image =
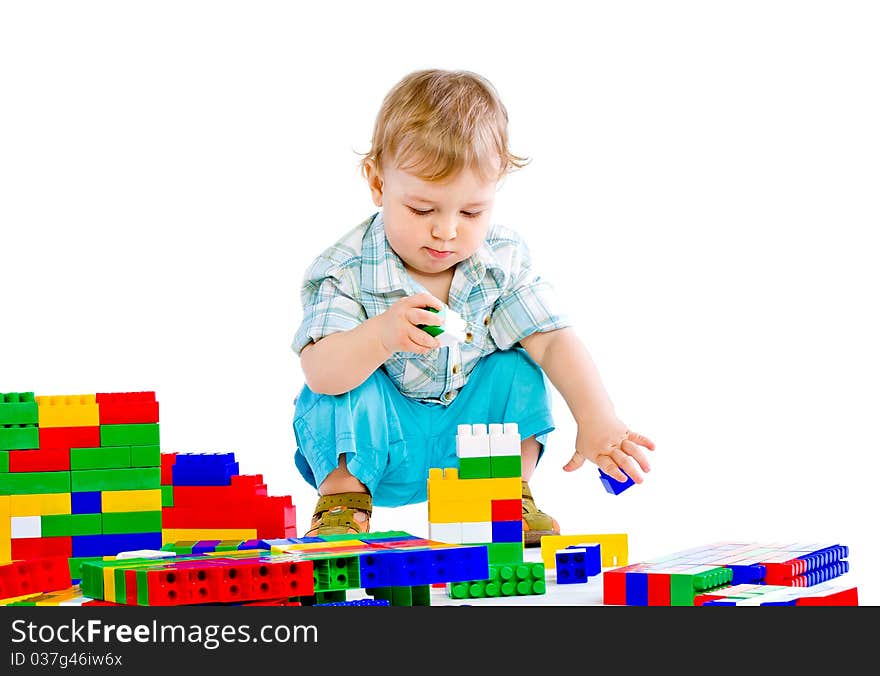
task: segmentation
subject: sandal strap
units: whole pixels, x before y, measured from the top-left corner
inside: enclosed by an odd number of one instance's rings
[[[324,495],[320,497],[315,507],[313,518],[314,518],[334,507],[340,506],[349,508],[364,512],[371,516],[373,504],[372,503],[372,497],[369,493],[357,492],[344,493]]]

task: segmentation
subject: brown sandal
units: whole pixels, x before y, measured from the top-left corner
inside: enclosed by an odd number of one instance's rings
[[[537,508],[527,481],[522,481],[522,515],[524,542],[524,547],[535,547],[540,545],[541,538],[546,535],[560,535],[559,524],[554,518]]]
[[[372,511],[372,498],[370,494],[359,492],[351,492],[321,496],[315,507],[310,527],[305,537],[318,537],[326,535],[368,533],[370,528],[370,519]]]

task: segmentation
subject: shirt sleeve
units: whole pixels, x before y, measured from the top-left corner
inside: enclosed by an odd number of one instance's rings
[[[561,308],[559,299],[552,285],[537,273],[532,266],[530,254],[524,241],[519,241],[515,252],[511,259],[511,267],[508,285],[494,305],[488,330],[500,350],[510,349],[522,339],[534,333],[554,330],[571,326],[571,321]]]
[[[301,292],[303,311],[303,318],[292,343],[292,349],[298,356],[306,345],[333,333],[353,329],[367,318],[366,311],[358,299],[357,286],[350,270],[341,270],[324,259],[318,259],[307,270]]]

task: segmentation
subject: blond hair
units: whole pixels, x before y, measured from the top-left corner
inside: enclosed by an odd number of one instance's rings
[[[398,169],[412,173],[425,181],[439,181],[456,174],[464,168],[474,169],[483,179],[498,180],[504,175],[525,165],[529,160],[511,153],[508,147],[508,114],[494,86],[482,76],[463,70],[452,71],[436,69],[428,69],[409,73],[386,94],[375,122],[370,150],[363,154],[360,166],[362,173],[369,161],[381,172],[383,162],[393,161]]]

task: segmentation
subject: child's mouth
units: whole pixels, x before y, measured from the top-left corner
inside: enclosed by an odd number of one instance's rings
[[[443,259],[448,257],[452,255],[453,251],[440,251],[433,249],[429,247],[425,247],[429,255],[434,258],[439,259]]]

